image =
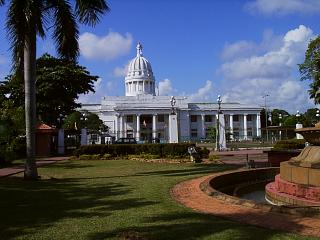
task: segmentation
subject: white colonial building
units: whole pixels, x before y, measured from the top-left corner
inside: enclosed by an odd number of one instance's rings
[[[141,44],[137,44],[137,56],[129,62],[128,70],[125,80],[125,96],[109,96],[103,97],[100,104],[83,104],[81,110],[96,113],[104,122],[109,128],[109,134],[117,139],[123,137],[134,137],[138,141],[149,141],[153,139],[159,139],[163,142],[180,142],[192,140],[207,139],[207,129],[211,126],[216,127],[218,116],[218,103],[200,103],[190,102],[187,97],[183,97],[175,96],[174,114],[172,114],[172,97],[156,95],[156,84],[151,65],[146,58],[143,57]],[[261,136],[260,113],[261,107],[254,105],[248,105],[237,103],[222,103],[221,108],[222,112],[219,116],[220,125],[226,133],[230,133],[232,139],[247,140]]]

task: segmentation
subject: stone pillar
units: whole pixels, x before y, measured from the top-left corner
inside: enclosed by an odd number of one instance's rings
[[[157,114],[153,114],[152,121],[152,135],[153,139],[157,138]]]
[[[119,132],[118,134],[119,130],[119,123],[118,125],[119,121],[119,115],[117,114],[114,116],[116,117],[115,121],[114,128],[115,133],[114,133],[116,140],[119,138]]]
[[[226,142],[225,121],[224,114],[219,114],[219,137],[218,142],[219,146],[219,150],[222,151],[226,149]]]
[[[65,154],[65,143],[64,139],[65,141],[64,129],[59,129],[58,134],[58,154]]]
[[[136,117],[136,141],[140,141],[140,114],[137,114]]]
[[[303,125],[301,123],[297,123],[296,125],[296,129],[304,128],[303,127]],[[296,138],[299,139],[303,139],[303,136],[301,134],[297,133],[296,134]]]
[[[246,140],[247,140],[247,114],[244,114],[243,117],[243,139]]]
[[[233,134],[233,114],[230,114],[229,117],[229,121],[230,135],[230,139],[233,140],[234,139]]]
[[[81,133],[80,144],[83,145],[87,145],[87,129],[83,128],[85,129],[81,129]]]
[[[177,115],[175,114],[169,114],[169,143],[178,143],[178,128]]]
[[[124,131],[123,126],[123,115],[120,115],[119,119],[120,121],[119,126],[119,130],[120,134],[119,135],[121,139],[124,135],[122,134],[124,133],[123,129]]]
[[[257,137],[261,137],[261,123],[260,114],[257,114],[256,117],[256,130],[257,132],[256,133]]]
[[[204,138],[205,138],[205,115],[203,114],[201,114],[201,137]]]

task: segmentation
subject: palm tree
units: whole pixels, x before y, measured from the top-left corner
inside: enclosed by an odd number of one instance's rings
[[[93,26],[99,21],[101,15],[108,11],[109,8],[105,0],[75,0],[71,3],[67,0],[11,0],[8,7],[6,23],[6,27],[11,44],[13,59],[13,66],[17,73],[21,73],[20,77],[24,77],[25,95],[26,140],[27,150],[27,159],[25,163],[25,171],[24,173],[25,179],[37,179],[38,175],[35,160],[35,137],[36,115],[35,80],[36,82],[36,40],[37,36],[44,38],[48,29],[52,28],[52,36],[54,40],[59,57],[71,60],[75,60],[79,54],[78,37],[79,36],[78,23],[87,24]],[[0,6],[5,5],[5,0],[0,0]]]

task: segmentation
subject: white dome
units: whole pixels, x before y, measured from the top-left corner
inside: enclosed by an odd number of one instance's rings
[[[155,95],[155,81],[151,65],[147,59],[143,57],[142,52],[142,46],[139,42],[136,48],[137,48],[137,56],[129,62],[127,74],[125,79],[126,89],[126,96],[135,96],[139,94],[148,94]]]

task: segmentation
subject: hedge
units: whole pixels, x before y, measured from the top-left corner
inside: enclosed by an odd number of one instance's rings
[[[303,149],[305,146],[305,140],[303,139],[292,139],[288,140],[281,140],[276,142],[273,147],[275,148],[273,149]]]
[[[86,145],[80,146],[80,148],[74,151],[74,156],[99,154],[100,156],[104,156],[105,154],[109,154],[114,157],[132,155],[146,154],[151,154],[160,156],[160,158],[173,156],[178,157],[185,157],[189,156],[188,151],[188,147],[193,146],[195,144],[185,143],[169,143],[165,144],[119,144],[101,145],[97,144],[93,145]],[[201,156],[203,151],[204,157],[208,154],[206,150],[200,150],[196,149],[201,152]]]

